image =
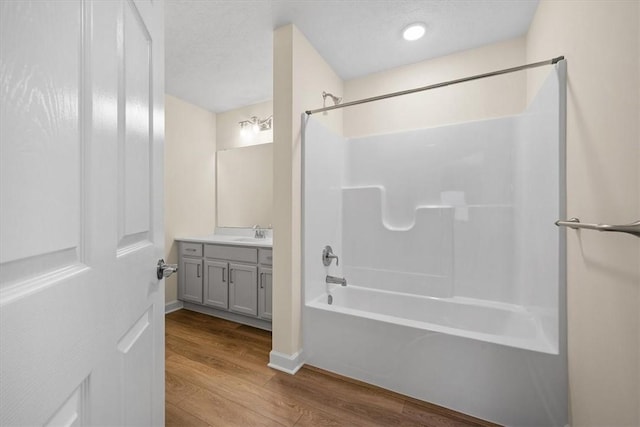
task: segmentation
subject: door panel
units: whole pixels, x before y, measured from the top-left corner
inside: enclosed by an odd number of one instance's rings
[[[88,415],[86,409],[86,401],[87,381],[84,381],[71,395],[45,425],[47,427],[61,426],[78,427],[88,424]]]
[[[140,317],[126,334],[118,341],[117,348],[120,354],[120,362],[121,370],[120,375],[124,380],[122,384],[121,405],[124,410],[123,419],[123,425],[130,426],[144,426],[152,419],[153,407],[152,397],[148,390],[152,387],[153,364],[147,360],[153,349],[153,312],[150,308]],[[135,405],[128,403],[136,401]]]
[[[221,309],[228,309],[228,284],[227,280],[228,268],[228,263],[224,262],[206,260],[205,263],[204,290],[204,304]]]
[[[259,267],[259,285],[258,316],[263,319],[268,320],[272,320],[272,268]]]
[[[241,264],[229,263],[229,309],[239,313],[257,316],[257,266],[250,266]]]
[[[0,79],[3,83],[0,98],[0,235],[0,425],[164,425],[164,281],[155,278],[155,266],[163,251],[162,220],[163,60],[163,3],[121,1],[0,1]],[[137,171],[127,173],[127,165]]]
[[[180,296],[182,300],[201,304],[203,303],[203,259],[194,259],[183,257],[181,263],[179,273],[183,279],[180,282],[181,292]]]
[[[80,272],[84,267],[83,263],[84,189],[79,183],[85,166],[85,157],[82,145],[82,108],[85,92],[80,83],[79,69],[84,59],[84,52],[80,48],[85,32],[82,23],[82,6],[80,2],[65,2],[58,7],[51,5],[32,7],[26,2],[2,2],[0,16],[2,28],[1,47],[3,88],[0,115],[0,157],[1,161],[0,180],[3,184],[0,199],[3,213],[0,217],[0,298],[5,301],[53,283],[51,272],[67,269],[67,274]],[[37,67],[41,63],[56,64],[50,67]]]
[[[152,143],[149,124],[153,121],[151,115],[152,110],[150,88],[152,51],[150,44],[150,35],[142,19],[133,3],[127,2],[123,12],[123,24],[120,28],[119,45],[121,62],[120,66],[119,97],[120,129],[118,162],[120,170],[119,194],[118,199],[120,208],[119,235],[119,251],[126,251],[127,247],[139,245],[149,240],[150,222],[150,163]]]

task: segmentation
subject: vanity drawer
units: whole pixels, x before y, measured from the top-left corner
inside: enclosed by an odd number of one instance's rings
[[[270,249],[264,249],[260,248],[258,252],[258,254],[259,264],[266,265],[272,265],[272,250]]]
[[[199,243],[180,242],[180,252],[182,255],[198,257],[202,257],[203,251],[203,245]]]
[[[207,244],[205,247],[205,257],[210,258],[222,259],[230,261],[236,261],[256,264],[258,259],[257,248],[241,247],[231,246],[213,245]]]

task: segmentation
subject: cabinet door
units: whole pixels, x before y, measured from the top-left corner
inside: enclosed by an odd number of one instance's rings
[[[198,259],[183,257],[180,264],[180,285],[179,287],[181,300],[202,304],[203,300],[203,279],[202,277],[203,263],[202,259]]]
[[[268,320],[272,320],[272,269],[270,268],[260,267],[258,281],[259,285],[258,292],[258,316],[263,319]]]
[[[240,264],[230,263],[229,266],[229,309],[235,312],[248,315],[257,316],[257,266],[253,266]]]
[[[228,267],[228,263],[224,262],[206,260],[204,263],[205,268],[204,279],[204,304],[210,306],[222,309],[228,309],[228,285],[227,281]]]

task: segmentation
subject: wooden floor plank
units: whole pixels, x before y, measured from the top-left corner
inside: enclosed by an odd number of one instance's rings
[[[466,415],[312,367],[304,367],[294,376],[267,367],[271,345],[271,333],[258,329],[186,310],[180,310],[166,315],[166,425],[171,426],[219,426],[223,427],[246,426],[276,426],[301,427],[324,426],[373,427],[377,426],[428,427],[496,427],[494,424]]]
[[[224,328],[232,330],[236,329],[241,326],[240,324],[227,320],[183,309],[175,311],[166,315],[166,319],[169,320],[180,321],[194,326],[203,327],[209,325],[218,328]]]
[[[239,340],[271,350],[271,332],[233,322],[199,313],[189,312],[187,310],[180,310],[167,315],[167,320],[187,325],[200,331],[207,331],[217,335]],[[185,316],[184,312],[188,312]]]
[[[196,390],[192,383],[187,381],[176,371],[170,369],[166,369],[165,378],[165,390],[166,400],[174,404],[178,404],[183,400],[196,392]]]
[[[340,393],[336,393],[336,388],[319,388],[314,384],[302,379],[296,375],[292,376],[284,373],[275,376],[265,384],[265,388],[281,393],[293,393],[300,399],[313,408],[332,414],[338,414],[346,423],[365,422],[373,426],[392,426],[399,425],[402,419],[402,415],[396,411],[390,411],[368,402],[359,399],[356,401],[345,397]]]
[[[310,407],[295,425],[294,427],[314,427],[318,426],[325,427],[341,427],[345,426],[354,427],[368,427],[371,425],[361,420],[349,420],[349,422],[338,413],[328,413],[318,409]]]
[[[473,417],[445,408],[423,402],[406,401],[402,412],[407,418],[407,422],[421,425],[425,425],[439,427],[498,427],[498,425],[490,422]]]
[[[179,407],[192,414],[197,414],[198,418],[202,419],[212,426],[227,427],[245,427],[250,426],[279,427],[283,427],[283,425],[263,415],[248,409],[241,405],[217,394],[212,393],[200,387],[197,393],[182,401]]]
[[[383,410],[395,413],[402,413],[405,400],[396,394],[394,395],[383,393],[379,393],[383,389],[367,384],[358,384],[327,376],[326,373],[308,369],[307,367],[302,367],[295,376],[300,380],[303,381],[313,388],[325,390],[332,394],[334,397],[357,404],[366,405],[370,405]]]
[[[197,344],[205,344],[218,350],[228,354],[245,355],[249,355],[254,358],[260,360],[261,364],[265,359],[265,351],[270,351],[270,347],[236,336],[235,332],[225,331],[221,333],[217,333],[207,330],[198,329],[181,323],[172,321],[166,323],[165,328],[166,334],[173,335],[193,342]]]
[[[231,353],[227,354],[219,352],[217,349],[210,347],[205,344],[197,344],[175,336],[167,335],[165,343],[166,347],[172,351],[193,360],[248,379],[258,385],[262,385],[272,377],[274,373],[271,369],[267,367],[267,360],[262,360],[258,361]]]
[[[182,409],[170,402],[166,402],[165,407],[165,427],[183,427],[187,426],[198,427],[208,427],[209,424],[188,412]]]
[[[271,347],[271,333],[267,331],[263,331],[241,325],[234,329],[229,328],[226,324],[220,324],[217,322],[188,322],[186,318],[179,318],[177,319],[167,319],[167,323],[178,326],[181,325],[192,329],[194,333],[207,333],[216,336],[223,337],[231,342],[244,342],[252,346],[258,347],[262,349]],[[263,332],[269,335],[265,335],[259,332]]]
[[[167,369],[185,380],[209,391],[234,401],[247,408],[253,410],[286,426],[293,426],[303,414],[302,404],[286,395],[276,394],[262,388],[257,388],[254,384],[234,376],[223,373],[211,368],[180,356],[177,356],[167,360]]]

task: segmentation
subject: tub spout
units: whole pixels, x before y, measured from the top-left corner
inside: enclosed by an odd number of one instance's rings
[[[328,275],[326,277],[326,283],[339,284],[342,286],[346,286],[347,284],[347,282],[345,278],[336,277]]]

